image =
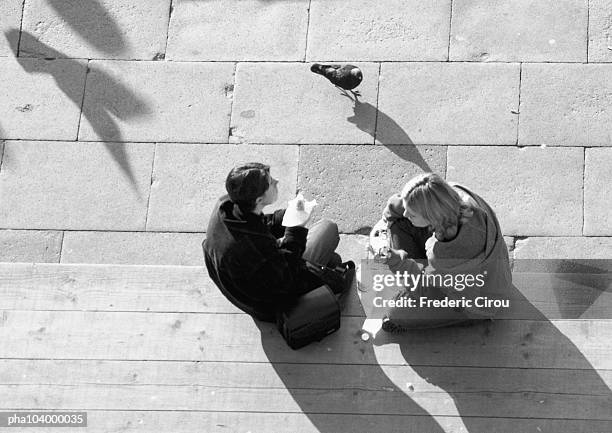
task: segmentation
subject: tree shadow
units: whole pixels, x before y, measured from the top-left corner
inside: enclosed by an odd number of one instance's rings
[[[110,55],[117,55],[123,53],[127,47],[127,43],[121,33],[121,29],[112,17],[105,9],[98,0],[77,1],[61,0],[47,0],[49,4],[62,19],[77,33],[91,45],[103,52]],[[34,54],[41,54],[45,56],[51,55],[55,51],[46,51],[50,47],[43,45],[36,45],[33,51]],[[30,47],[27,43],[26,46]]]
[[[28,47],[41,47],[32,53],[41,52],[50,53],[51,57],[46,59],[55,59],[62,58],[61,63],[45,62],[41,59],[24,58],[16,57],[17,61],[25,71],[31,74],[48,74],[53,78],[60,89],[79,109],[90,124],[101,141],[108,142],[122,142],[122,135],[120,129],[113,117],[125,120],[140,118],[146,115],[150,110],[145,100],[136,95],[129,89],[98,67],[92,70],[88,70],[88,74],[94,73],[97,79],[104,87],[104,99],[98,99],[96,104],[85,102],[84,87],[75,85],[73,77],[65,73],[66,68],[62,66],[67,64],[74,69],[80,67],[81,63],[75,60],[63,58],[63,53],[57,51],[40,41],[32,35],[26,32],[22,32],[21,39]],[[113,143],[104,143],[108,151],[116,162],[136,193],[141,195],[137,188],[137,183],[124,148]],[[20,32],[16,28],[4,33],[8,39],[13,37]]]
[[[612,431],[612,394],[608,385],[578,347],[538,310],[514,287],[510,296],[523,311],[514,313],[531,320],[509,320],[481,321],[471,326],[412,331],[400,335],[380,332],[374,340],[376,352],[388,357],[390,352],[397,352],[422,380],[445,391],[450,396],[469,433],[490,433],[493,424],[486,424],[481,417],[493,419],[503,417],[516,419],[516,425],[495,431],[546,432],[570,431],[575,432]],[[572,327],[580,334],[594,332],[587,327]],[[593,339],[601,338],[600,343],[604,348],[606,335],[593,335]],[[397,376],[393,382],[401,381],[403,377]]]
[[[353,101],[354,105],[353,107],[354,115],[346,119],[353,124],[359,129],[367,133],[402,159],[413,163],[426,172],[430,172],[433,170],[421,155],[411,139],[401,126],[385,113],[378,109],[368,102],[361,102],[358,97],[352,97],[346,92],[342,92],[342,95],[347,97]],[[372,130],[370,122],[372,118],[376,118],[376,131]]]

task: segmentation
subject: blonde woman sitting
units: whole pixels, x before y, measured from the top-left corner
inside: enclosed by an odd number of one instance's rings
[[[437,174],[427,173],[412,178],[399,194],[391,196],[383,213],[383,230],[375,234],[388,236],[388,248],[378,252],[374,258],[387,264],[392,272],[420,275],[420,284],[405,288],[394,298],[414,299],[410,308],[406,302],[401,306],[389,309],[383,321],[383,330],[394,331],[445,326],[476,319],[490,319],[500,308],[499,302],[512,286],[508,252],[497,217],[492,209],[480,196],[461,185],[448,183]]]

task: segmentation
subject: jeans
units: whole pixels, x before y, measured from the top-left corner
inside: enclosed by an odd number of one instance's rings
[[[337,224],[327,219],[323,219],[314,224],[309,230],[307,236],[306,247],[302,257],[306,261],[322,266],[326,265],[333,267],[339,265],[341,262],[340,256],[335,252],[340,240]]]

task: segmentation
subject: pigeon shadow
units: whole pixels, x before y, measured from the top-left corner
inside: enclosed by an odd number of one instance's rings
[[[123,53],[127,46],[127,42],[123,37],[119,26],[112,17],[101,4],[99,0],[76,1],[64,0],[47,0],[48,3],[63,20],[81,37],[97,49],[109,55],[117,55]],[[38,44],[31,46],[26,42],[26,47],[34,54],[53,57],[58,53],[46,46]]]
[[[508,296],[520,306],[520,315],[529,320],[509,320],[481,321],[471,326],[459,326],[394,334],[380,332],[374,340],[376,352],[401,354],[401,358],[420,379],[422,384],[444,390],[450,397],[468,433],[561,432],[579,432],[612,431],[612,394],[609,386],[576,344],[560,330],[566,328],[567,335],[581,335],[585,338],[600,339],[600,359],[605,360],[610,354],[604,335],[588,337],[599,327],[589,327],[589,322],[576,326],[567,321],[558,327],[536,308],[514,287]],[[448,403],[438,401],[437,405],[424,401],[423,407],[438,411],[447,411]],[[394,383],[406,379],[399,376],[394,378]]]
[[[386,114],[368,102],[361,102],[358,97],[352,97],[346,92],[342,92],[342,95],[347,97],[353,101],[354,105],[353,107],[354,115],[346,119],[353,124],[359,129],[369,134],[378,142],[385,146],[395,154],[404,160],[414,163],[425,172],[431,172],[433,171],[429,165],[421,155],[411,139],[399,124]],[[376,118],[376,126],[374,132],[371,127],[371,119]]]
[[[261,332],[261,344],[270,364],[301,411],[320,433],[370,433],[374,432],[397,433],[445,433],[439,423],[395,385],[376,363],[372,345],[361,341],[358,327],[348,336],[342,330],[325,338],[322,342],[294,351],[287,346],[273,324],[253,320]],[[346,359],[337,364],[321,357],[321,352],[346,354],[348,350],[357,355],[348,356],[355,363],[347,363]],[[342,328],[360,324],[361,318],[342,317]],[[279,427],[278,432],[287,431]]]
[[[104,84],[104,99],[98,99],[95,104],[85,102],[84,88],[80,86],[75,86],[73,77],[65,73],[65,69],[77,69],[82,66],[77,60],[65,59],[63,53],[57,51],[43,43],[27,32],[22,32],[21,39],[29,47],[40,47],[31,53],[42,52],[49,53],[52,59],[62,58],[61,65],[56,65],[37,59],[16,57],[17,61],[25,71],[31,74],[50,74],[62,92],[81,110],[82,114],[89,122],[97,136],[104,142],[122,142],[121,130],[112,116],[125,120],[140,118],[146,115],[149,110],[147,103],[122,84],[98,67],[94,70],[98,80]],[[115,143],[104,143],[108,152],[116,162],[136,193],[140,196],[135,178],[124,147]],[[7,38],[13,37],[19,30],[13,29],[5,33]]]

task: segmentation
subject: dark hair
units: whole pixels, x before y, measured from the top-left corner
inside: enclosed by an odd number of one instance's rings
[[[254,162],[234,167],[229,173],[226,179],[226,189],[230,199],[234,203],[238,204],[242,210],[248,212],[253,210],[256,205],[256,199],[265,194],[269,186],[269,173],[270,167],[264,164]]]

